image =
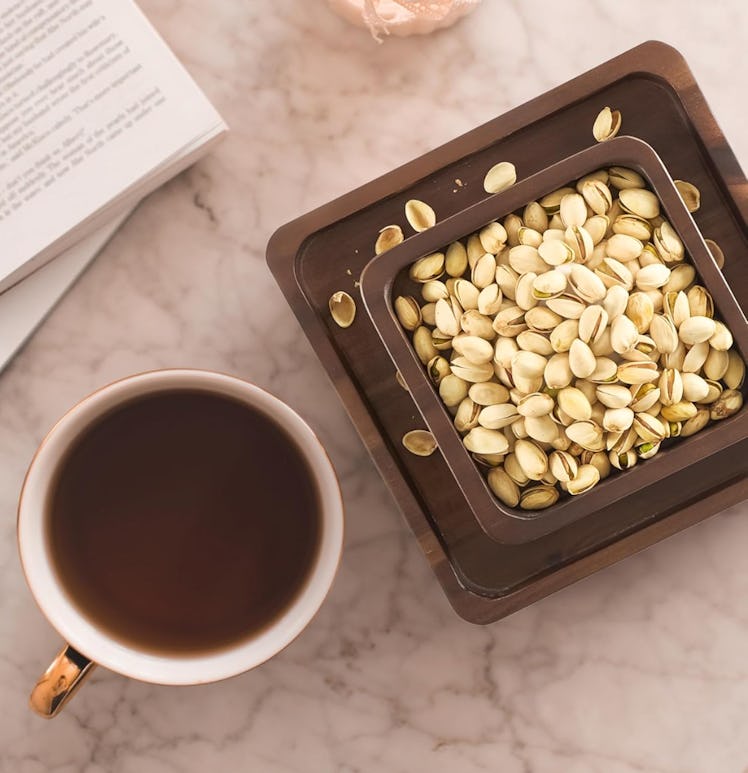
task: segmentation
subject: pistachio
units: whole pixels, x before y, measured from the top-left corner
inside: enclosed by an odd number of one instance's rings
[[[662,292],[666,293],[674,291],[684,290],[692,285],[696,276],[696,269],[688,263],[680,263],[670,268],[670,277],[662,287]]]
[[[583,312],[579,319],[577,328],[578,332],[578,337],[585,343],[590,344],[599,341],[605,332],[608,322],[608,314],[602,306],[595,304],[587,307]]]
[[[570,288],[573,293],[583,300],[589,303],[597,303],[601,301],[606,297],[607,289],[600,277],[587,267],[582,265],[575,264],[571,266],[568,283]]]
[[[523,214],[523,221],[526,226],[542,233],[548,229],[548,215],[539,202],[534,201],[529,203],[525,208]]]
[[[714,317],[714,302],[709,291],[700,285],[694,285],[688,292],[686,296],[688,300],[688,308],[692,317]]]
[[[521,244],[509,249],[508,258],[509,266],[520,275],[529,272],[542,273],[547,269],[547,265],[540,255],[538,249],[529,245]]]
[[[566,195],[560,201],[559,213],[564,227],[577,226],[583,226],[587,219],[587,205],[583,196],[578,193],[574,192]]]
[[[605,430],[613,432],[622,432],[629,429],[632,425],[635,415],[633,410],[628,407],[622,407],[620,408],[609,408],[606,410],[602,421],[602,425]]]
[[[666,433],[664,426],[660,420],[646,412],[635,413],[632,425],[632,427],[636,433],[643,441],[656,443],[661,441],[665,437]]]
[[[636,346],[639,338],[639,331],[633,321],[627,315],[621,315],[614,320],[611,325],[611,345],[616,353],[622,354],[631,350]]]
[[[507,162],[499,162],[490,168],[486,174],[484,180],[484,190],[490,194],[495,194],[515,184],[517,178],[514,164]]]
[[[559,491],[553,486],[545,485],[541,485],[526,489],[522,492],[520,500],[520,508],[527,510],[534,510],[545,509],[556,503],[559,497]]]
[[[728,352],[728,366],[723,375],[723,379],[728,388],[735,390],[739,390],[743,385],[745,377],[745,362],[738,352],[733,349]]]
[[[706,380],[694,373],[682,373],[682,383],[683,387],[682,394],[683,399],[695,403],[699,403],[705,400],[710,395],[710,385]]]
[[[479,237],[482,246],[485,252],[495,255],[501,251],[506,243],[508,238],[506,230],[499,222],[491,222],[482,229],[479,233]]]
[[[594,451],[602,451],[605,447],[602,428],[592,420],[578,421],[571,424],[565,430],[566,434],[572,442],[576,443],[584,449]]]
[[[550,298],[545,302],[548,309],[557,314],[562,318],[571,319],[579,319],[584,311],[586,307],[585,303],[574,296],[570,294],[563,294]]]
[[[454,294],[460,305],[463,310],[478,309],[479,290],[473,283],[465,279],[459,278],[454,281]]]
[[[641,290],[651,290],[661,287],[666,284],[670,277],[671,271],[668,267],[662,264],[653,264],[642,267],[637,273],[635,280],[636,286]]]
[[[549,415],[541,416],[528,416],[524,417],[524,426],[528,437],[540,443],[550,443],[559,435],[557,425]]]
[[[439,384],[439,394],[442,401],[447,407],[457,407],[468,394],[468,383],[454,374],[450,373],[442,378]]]
[[[544,210],[549,216],[559,212],[561,201],[566,195],[575,193],[575,189],[571,187],[563,187],[552,192],[540,199],[540,204]]]
[[[495,344],[494,362],[505,368],[510,368],[513,356],[518,352],[520,348],[517,343],[516,339],[505,337],[499,337]]]
[[[579,389],[574,387],[567,387],[560,389],[557,395],[558,406],[570,417],[576,421],[582,421],[590,419],[592,412],[592,407],[589,399],[585,393]]]
[[[519,465],[527,477],[531,480],[541,480],[548,468],[548,458],[544,451],[534,442],[530,440],[519,439],[515,445],[514,454]]]
[[[491,343],[477,336],[469,336],[465,334],[456,336],[453,340],[452,344],[454,351],[463,356],[468,362],[479,365],[492,362],[494,354],[494,348]]]
[[[609,460],[613,467],[620,470],[624,470],[632,468],[637,464],[638,458],[637,453],[630,449],[622,452],[618,452],[613,450],[609,451]]]
[[[616,233],[607,240],[606,247],[606,252],[609,257],[614,258],[622,262],[626,262],[635,260],[641,255],[644,245],[639,239],[633,236],[621,233]]]
[[[633,214],[644,219],[651,220],[659,216],[660,208],[659,201],[654,193],[644,188],[626,188],[620,191],[618,199],[623,210],[628,213]]]
[[[583,225],[585,229],[589,234],[596,248],[599,244],[602,248],[601,244],[609,227],[609,218],[605,215],[597,214],[587,219]],[[588,265],[592,262],[592,256],[588,260]],[[602,259],[604,253],[599,257]],[[595,250],[593,250],[593,255],[595,254]]]
[[[557,239],[550,239],[542,242],[537,248],[538,254],[543,262],[550,266],[559,266],[573,261],[575,256],[574,250],[564,241]]]
[[[483,407],[478,418],[478,423],[485,428],[498,430],[509,426],[520,417],[516,405],[506,402],[505,403],[493,404]]]
[[[411,295],[399,295],[395,300],[394,306],[397,317],[401,325],[407,330],[414,331],[421,323],[421,308],[418,304],[418,301]]]
[[[517,461],[515,454],[512,452],[505,457],[504,462],[504,469],[507,474],[518,486],[524,486],[529,482],[529,478],[525,474]]]
[[[444,282],[437,280],[430,280],[422,284],[421,293],[423,300],[431,303],[435,303],[439,300],[445,300],[449,298],[449,290]]]
[[[442,379],[451,373],[451,369],[449,363],[444,357],[437,355],[430,360],[427,365],[427,373],[432,383],[438,386],[441,383]]]
[[[634,282],[634,278],[630,270],[623,264],[615,259],[606,257],[598,268],[595,269],[595,273],[607,288],[611,288],[615,285],[619,285],[626,290],[630,290],[633,286]]]
[[[496,271],[497,267],[495,257],[487,251],[475,264],[472,269],[471,276],[471,281],[476,288],[482,289],[493,283],[496,277]]]
[[[600,111],[595,120],[593,126],[593,136],[597,142],[603,142],[609,140],[617,134],[621,125],[621,113],[617,110],[613,110],[607,106]]]
[[[669,422],[681,422],[686,421],[696,415],[698,409],[692,402],[684,400],[670,405],[663,406],[660,412],[662,418]],[[640,415],[648,415],[646,414],[637,414]]]
[[[678,334],[672,321],[666,316],[659,314],[655,314],[650,322],[649,333],[658,351],[665,353],[674,352],[678,345]]]
[[[492,340],[496,338],[496,332],[489,317],[475,310],[468,310],[461,315],[460,320],[460,326],[463,332],[469,335],[474,335],[488,340]]]
[[[713,239],[705,239],[705,242],[710,252],[715,263],[720,270],[724,267],[725,261],[725,257],[723,252],[719,245]]]
[[[460,433],[464,433],[472,429],[478,425],[478,418],[481,408],[471,400],[469,396],[462,400],[457,409],[454,420],[455,427]]]
[[[651,323],[654,313],[654,305],[650,297],[644,292],[634,292],[629,297],[626,309],[626,315],[633,323],[638,333],[642,334],[647,332]]]
[[[584,464],[579,467],[577,474],[573,479],[568,482],[567,487],[568,494],[575,495],[585,493],[594,487],[600,481],[600,473],[597,467],[590,464]]]
[[[636,239],[641,243],[645,243],[651,238],[653,229],[648,220],[644,219],[632,214],[624,213],[616,218],[612,224],[612,230],[614,234],[622,234]]]
[[[709,343],[712,348],[721,351],[727,351],[733,346],[733,337],[729,330],[722,322],[714,321],[715,331],[709,339]]]
[[[436,450],[437,446],[436,440],[431,433],[425,430],[413,430],[402,436],[402,443],[404,447],[414,455],[425,457],[430,456]]]
[[[543,333],[552,331],[558,325],[562,322],[563,317],[553,311],[552,309],[541,306],[537,306],[529,310],[524,316],[526,325],[532,330]]]
[[[480,406],[489,406],[507,403],[509,399],[509,391],[503,385],[493,382],[479,382],[471,384],[468,391],[468,395],[474,403]]]
[[[650,441],[637,445],[635,451],[638,457],[645,460],[651,458],[659,452],[661,446],[661,442],[655,442]]]
[[[631,400],[630,407],[636,412],[643,412],[652,409],[658,402],[660,398],[660,391],[659,387],[652,383],[642,383],[631,386]]]
[[[585,263],[592,255],[595,246],[591,236],[583,226],[568,226],[564,233],[564,240],[568,246],[570,246],[574,252],[575,260],[581,263]]]
[[[490,362],[480,364],[471,362],[466,356],[459,356],[453,358],[450,364],[452,373],[469,383],[478,383],[490,380],[494,375],[494,369]]]
[[[567,278],[565,274],[557,270],[552,270],[535,277],[532,283],[532,294],[535,299],[544,300],[555,297],[563,293],[567,285]]]
[[[671,291],[666,293],[663,299],[663,313],[670,318],[677,329],[682,322],[689,318],[691,314],[686,294],[682,291]]]
[[[570,349],[572,341],[579,336],[579,326],[581,317],[579,322],[576,320],[564,320],[554,327],[550,333],[550,341],[553,351],[559,353],[566,352]]]
[[[665,263],[672,263],[684,260],[685,254],[685,249],[683,243],[673,228],[666,220],[661,225],[654,229],[653,236],[654,245],[659,256]]]
[[[504,504],[510,507],[515,507],[519,504],[520,498],[520,493],[519,488],[505,470],[500,467],[494,467],[488,472],[487,479],[488,485],[496,497]]]
[[[671,368],[665,368],[662,372],[659,379],[658,384],[660,391],[660,400],[663,405],[668,406],[672,405],[681,401],[684,396],[684,380],[679,371]]]
[[[413,334],[413,345],[416,353],[424,366],[436,356],[439,354],[433,343],[432,338],[432,334],[428,327],[422,325],[416,328]]]
[[[553,355],[548,361],[544,373],[544,379],[549,388],[556,389],[560,389],[566,387],[571,383],[573,376],[570,366],[569,355],[566,353],[559,353]]]
[[[414,262],[410,268],[409,273],[410,278],[415,281],[421,283],[425,283],[431,280],[436,279],[444,274],[445,257],[443,253],[436,252],[423,257]]]
[[[517,405],[517,410],[520,415],[527,417],[538,417],[550,414],[554,406],[554,399],[546,394],[537,392],[523,396]]]
[[[328,302],[329,311],[334,322],[341,328],[348,328],[353,323],[356,313],[356,304],[352,297],[347,293],[343,291],[338,291],[332,294]]]
[[[615,285],[607,288],[606,295],[602,303],[603,307],[607,313],[610,322],[625,312],[629,298],[629,293],[621,286]]]
[[[499,431],[481,426],[472,429],[466,434],[463,440],[464,447],[469,451],[480,454],[502,454],[508,452],[508,442],[505,436]]]
[[[375,244],[375,255],[379,255],[389,250],[403,242],[404,238],[402,230],[399,225],[390,225],[381,229]]]
[[[621,385],[611,384],[602,384],[596,387],[596,394],[597,398],[602,404],[608,408],[616,409],[629,406],[632,400],[631,392],[625,387]]]
[[[691,346],[685,355],[681,369],[684,372],[689,372],[696,373],[701,370],[705,363],[710,350],[709,342],[703,342]]]
[[[398,384],[401,388],[407,392],[410,391],[408,386],[399,370],[396,370],[395,375],[395,379]]]
[[[498,286],[506,299],[514,300],[516,284],[520,275],[509,266],[501,264],[497,266],[495,279]]]
[[[708,423],[710,419],[710,411],[706,409],[700,409],[694,416],[682,423],[680,437],[688,437],[702,430]]]
[[[500,310],[503,299],[502,292],[497,283],[493,283],[479,291],[477,303],[477,309],[481,314],[490,316],[496,314]]]
[[[572,343],[569,352],[569,366],[573,374],[579,378],[586,378],[594,372],[596,365],[596,360],[594,355],[587,344],[577,337]]]
[[[592,179],[588,179],[581,187],[581,193],[586,203],[596,215],[606,215],[609,211],[613,203],[612,195],[610,189],[604,180]]]
[[[467,254],[465,247],[460,241],[455,241],[448,246],[445,255],[445,269],[447,274],[451,277],[457,278],[462,276],[466,270],[468,265]]]
[[[624,190],[630,188],[643,188],[645,184],[645,180],[640,174],[628,168],[617,166],[613,166],[608,171],[609,181],[611,185],[620,190]]]
[[[681,340],[688,346],[707,341],[716,333],[716,326],[714,320],[708,317],[700,316],[693,316],[683,321],[678,330],[678,334]]]
[[[721,420],[733,415],[739,411],[743,404],[743,398],[741,393],[734,389],[729,389],[724,391],[716,401],[711,405],[710,412],[710,418],[714,420]]]
[[[679,180],[674,180],[674,184],[687,208],[690,213],[696,212],[700,206],[700,190],[690,182]]]
[[[420,232],[424,231],[434,226],[436,222],[436,216],[433,209],[427,204],[422,201],[415,199],[411,199],[406,202],[405,207],[405,215],[408,222],[415,231]]]
[[[548,458],[549,468],[555,478],[559,481],[568,483],[572,478],[576,477],[578,469],[578,464],[574,456],[565,451],[557,450],[550,454]]]
[[[719,380],[723,378],[726,373],[729,366],[729,356],[727,352],[721,351],[710,347],[709,352],[703,366],[703,370],[706,377],[712,380]]]
[[[531,246],[537,248],[543,243],[543,235],[537,230],[523,226],[519,228],[517,235],[517,240],[518,244]]]
[[[513,374],[528,378],[538,377],[542,376],[547,364],[546,358],[541,355],[532,352],[520,350],[512,357],[511,366]]]
[[[707,393],[705,397],[701,398],[698,402],[702,404],[710,404],[716,401],[723,391],[723,387],[720,382],[709,379],[704,379],[707,386]]]
[[[422,306],[420,310],[423,324],[428,326],[435,327],[436,326],[435,315],[435,303],[427,303]]]
[[[624,362],[619,365],[617,371],[618,379],[625,384],[639,384],[654,380],[658,378],[658,371],[657,366],[654,362],[649,361],[645,362]]]
[[[535,331],[526,330],[519,334],[516,339],[517,343],[521,349],[539,354],[545,356],[551,356],[555,351],[548,337]]]

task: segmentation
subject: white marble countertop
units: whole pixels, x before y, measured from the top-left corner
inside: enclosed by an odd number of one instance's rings
[[[15,773],[171,773],[175,771],[362,772],[632,773],[636,771],[742,773],[748,769],[748,631],[747,508],[735,508],[487,628],[473,627],[454,615],[264,263],[264,244],[276,226],[651,37],[671,42],[685,54],[741,163],[748,164],[746,109],[748,6],[740,0],[707,3],[637,0],[626,2],[490,0],[457,27],[432,37],[376,43],[330,14],[322,0],[265,3],[230,0],[142,0],[146,12],[231,124],[234,133],[213,155],[145,201],[0,380],[0,770]],[[26,709],[28,690],[60,642],[37,610],[21,577],[14,536],[16,498],[26,466],[39,440],[58,415],[90,390],[130,372],[178,364],[236,373],[280,395],[309,419],[327,445],[340,476],[348,512],[345,554],[333,593],[309,629],[273,662],[227,682],[196,688],[165,688],[138,683],[100,669],[59,718],[46,724]]]

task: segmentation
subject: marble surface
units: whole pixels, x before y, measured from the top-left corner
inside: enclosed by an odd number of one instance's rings
[[[745,96],[748,7],[740,1],[694,2],[488,0],[458,27],[425,39],[389,40],[380,46],[329,13],[323,0],[265,3],[230,0],[142,0],[146,12],[234,128],[231,137],[208,158],[144,202],[0,380],[0,770],[15,773],[171,773],[175,771],[353,772],[394,771],[537,773],[742,773],[748,769],[748,610],[747,507],[737,507],[489,627],[471,627],[452,612],[264,264],[264,245],[276,226],[648,38],[666,39],[684,52],[742,164],[748,163]],[[315,621],[283,654],[259,669],[224,683],[194,688],[157,688],[99,670],[60,718],[45,724],[25,708],[29,688],[60,642],[36,608],[21,578],[14,537],[16,496],[34,448],[57,416],[90,390],[133,371],[181,364],[229,371],[271,389],[305,415],[326,443],[339,473],[348,513],[345,554],[334,590]]]

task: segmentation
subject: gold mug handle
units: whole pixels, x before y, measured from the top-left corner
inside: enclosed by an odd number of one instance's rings
[[[83,681],[95,668],[96,664],[69,645],[66,644],[36,684],[31,694],[29,703],[31,708],[42,717],[49,719],[57,715],[67,701],[71,698]]]

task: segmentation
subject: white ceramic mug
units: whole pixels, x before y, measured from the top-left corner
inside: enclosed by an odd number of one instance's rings
[[[59,420],[42,443],[32,461],[21,492],[18,514],[18,540],[21,562],[30,588],[39,608],[67,643],[37,684],[31,696],[31,707],[46,718],[55,715],[96,663],[121,674],[147,682],[172,685],[198,684],[229,678],[261,664],[288,645],[313,618],[330,589],[340,557],[343,534],[343,510],[337,478],[325,450],[305,421],[288,406],[266,391],[237,378],[209,371],[177,369],[147,372],[115,382],[86,397]],[[212,653],[175,657],[138,650],[102,631],[61,588],[53,569],[46,539],[48,495],[59,465],[69,447],[94,421],[118,405],[144,394],[177,389],[200,390],[235,398],[266,414],[296,440],[315,478],[321,502],[321,538],[317,556],[301,592],[269,626],[232,647]]]

